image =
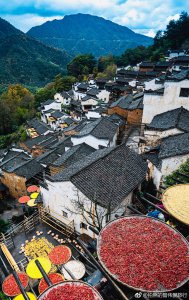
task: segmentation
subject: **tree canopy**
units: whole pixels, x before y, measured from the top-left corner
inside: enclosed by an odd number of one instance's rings
[[[1,95],[0,100],[0,120],[1,118],[0,127],[0,134],[2,135],[9,134],[13,132],[18,129],[18,127],[22,124],[28,119],[29,119],[34,116],[35,112],[34,105],[34,96],[24,87],[18,84],[14,85],[9,86],[8,90]]]
[[[78,55],[69,63],[67,67],[68,71],[68,74],[77,78],[82,75],[88,75],[94,72],[93,71],[93,70],[97,63],[95,57],[91,54],[81,54],[83,55]]]

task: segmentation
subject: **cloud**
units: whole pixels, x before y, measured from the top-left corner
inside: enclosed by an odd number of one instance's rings
[[[100,16],[126,26],[138,32],[147,34],[152,36],[157,30],[161,29],[163,30],[171,19],[177,19],[181,11],[189,9],[189,4],[187,1],[165,0],[167,1],[157,0],[150,1],[148,0],[75,0],[16,0],[7,1],[6,6],[4,0],[0,0],[0,5],[1,9],[0,14],[14,25],[25,32],[31,27],[56,18],[61,18],[67,14],[72,14],[80,12],[83,13],[88,13]]]
[[[48,21],[51,21],[55,19],[61,19],[64,17],[62,16],[58,16],[46,17],[40,16],[33,14],[24,14],[22,15],[4,15],[3,18],[5,19],[18,29],[19,29],[22,31],[26,32],[34,26],[43,24],[44,23]]]

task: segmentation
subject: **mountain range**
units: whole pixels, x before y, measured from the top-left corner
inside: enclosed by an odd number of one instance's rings
[[[9,23],[3,19],[0,18],[0,84],[4,85],[12,83],[21,83],[26,85],[35,86],[41,86],[47,83],[53,79],[58,73],[66,72],[66,67],[67,63],[71,60],[71,57],[65,52],[46,45],[35,39],[25,34],[14,27]]]
[[[126,49],[135,47],[139,45],[149,46],[153,42],[152,38],[136,33],[124,26],[119,25],[104,18],[80,13],[73,15],[69,15],[60,20],[49,21],[39,26],[35,26],[28,31],[28,35],[38,39],[46,44],[62,49],[73,55],[84,53],[91,53],[97,57],[109,54],[118,55],[123,53]]]
[[[74,15],[66,16],[61,20],[56,20],[34,27],[26,34],[17,29],[5,20],[0,17],[0,85],[5,86],[12,83],[20,83],[29,86],[33,86],[40,87],[51,81],[59,73],[63,74],[67,72],[67,65],[76,54],[83,53],[91,53],[97,57],[108,54],[119,54],[124,52],[128,48],[134,47],[138,45],[148,45],[152,43],[152,39],[148,37],[135,33],[126,27],[114,23],[99,17],[83,14],[78,14]]]

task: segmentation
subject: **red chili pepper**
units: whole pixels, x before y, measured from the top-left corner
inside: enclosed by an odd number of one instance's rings
[[[53,264],[58,265],[65,264],[71,257],[71,252],[70,248],[66,246],[60,245],[61,246],[57,246],[53,248],[51,252],[50,252],[48,256],[49,256],[49,258]]]
[[[64,281],[64,279],[62,275],[58,273],[52,273],[48,275],[49,278],[53,284],[54,284]],[[42,278],[39,284],[38,289],[40,294],[44,292],[48,287],[48,286],[45,280],[43,279],[45,278]]]
[[[182,237],[182,236],[165,224],[151,218],[141,217],[132,217],[128,218],[122,218],[108,224],[101,233],[99,247],[99,258],[112,275],[124,283],[129,285],[137,289],[142,289],[148,291],[160,291],[174,289],[189,276],[189,265],[188,246]]]
[[[2,285],[2,287],[3,293],[9,296],[13,297],[21,293],[20,289],[15,280],[14,276],[11,274],[5,279]],[[17,272],[18,276],[24,288],[26,288],[28,286],[29,280],[28,276],[23,272]]]
[[[60,286],[59,286],[52,288],[48,291],[42,296],[41,300],[85,300],[101,300],[101,298],[97,292],[89,286],[87,286],[79,282],[79,283],[74,282],[72,283],[66,283]]]

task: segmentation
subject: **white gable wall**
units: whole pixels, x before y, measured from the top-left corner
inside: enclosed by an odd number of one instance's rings
[[[60,94],[62,93],[57,93],[54,95],[54,99],[61,102],[61,104],[67,106],[65,105],[69,106],[71,101],[71,97],[65,98]]]
[[[144,82],[145,86],[145,90],[156,90],[163,87],[163,85],[161,84],[157,84],[155,83],[156,79],[152,79],[152,80]]]
[[[102,146],[106,147],[115,146],[116,144],[117,136],[117,132],[114,136],[112,141],[110,141],[107,139],[98,139],[95,137],[91,135],[89,135],[82,137],[77,137],[77,138],[73,136],[71,137],[71,141],[72,141],[74,146],[80,144],[85,143],[96,149],[99,149],[99,145]]]
[[[100,93],[97,94],[98,99],[101,100],[102,100],[106,103],[110,102],[109,101],[110,92],[106,90],[102,90],[98,92]]]
[[[87,106],[91,106],[96,107],[98,103],[97,100],[95,100],[91,98],[92,99],[90,99],[86,101],[82,101],[81,99],[82,110],[84,111],[85,109],[86,104]]]
[[[99,112],[90,110],[84,115],[88,118],[86,119],[92,119],[90,118],[95,119],[93,118],[97,119],[101,117],[101,114]]]
[[[46,111],[47,110],[52,109],[61,111],[61,102],[55,101],[54,102],[48,105],[45,105],[43,110],[42,108],[42,112]]]
[[[158,95],[144,94],[143,103],[144,105],[142,123],[144,124],[148,124],[152,121],[153,117],[161,113],[178,108],[182,106],[186,109],[189,110],[189,97],[179,97],[181,87],[182,88],[189,88],[189,80],[182,80],[184,81],[176,82],[165,82],[165,88],[164,95]]]
[[[51,215],[55,217],[66,224],[69,225],[70,222],[74,221],[75,229],[77,233],[81,234],[85,233],[94,238],[95,234],[89,229],[80,228],[81,222],[85,223],[89,228],[89,225],[83,216],[77,213],[76,207],[74,205],[74,203],[77,203],[79,196],[79,201],[83,203],[86,210],[90,211],[91,206],[92,202],[80,191],[69,181],[63,182],[51,182],[47,181],[48,187],[48,191],[41,186],[41,192],[44,206],[50,211]],[[115,208],[111,215],[111,220],[115,219],[115,215],[121,216],[127,209],[127,205],[131,203],[132,195],[133,193],[131,192],[116,209]],[[106,209],[98,205],[97,209],[99,215],[105,215],[107,211]],[[63,211],[68,214],[68,218],[63,217]],[[104,217],[103,227],[106,223],[106,219]],[[89,220],[92,224],[92,220]]]
[[[82,222],[89,226],[83,216],[77,213],[77,208],[73,204],[78,201],[78,196],[80,202],[84,203],[85,209],[90,210],[91,205],[91,201],[82,193],[78,190],[76,188],[70,181],[62,182],[47,182],[49,191],[41,187],[41,190],[44,206],[48,208],[53,216],[57,218],[66,224],[69,225],[70,222],[74,221],[76,233],[77,232],[80,234],[84,233],[90,235],[88,236],[94,237],[94,233],[88,229],[80,228],[80,223]],[[105,215],[106,211],[107,210],[98,205],[98,211]],[[68,218],[63,217],[62,211],[67,212]],[[91,222],[92,224],[92,219]],[[105,226],[105,221],[104,224]]]
[[[185,155],[176,156],[163,159],[162,158],[162,163],[161,172],[163,176],[166,176],[171,174],[171,173],[179,168],[181,164],[185,163],[186,161],[189,157],[189,153]]]
[[[149,129],[144,131],[144,136],[147,142],[154,142],[160,139],[165,138],[171,136],[177,135],[182,133],[184,132],[176,128],[172,128],[174,129],[164,130],[165,131],[151,130]]]

